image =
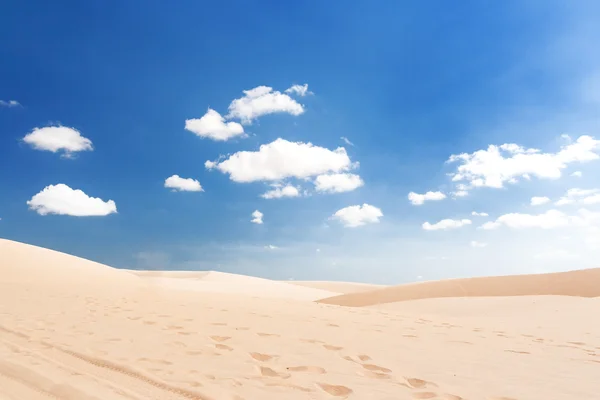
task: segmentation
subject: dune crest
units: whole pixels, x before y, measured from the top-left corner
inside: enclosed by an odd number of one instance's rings
[[[432,298],[465,297],[525,296],[555,295],[562,296],[589,297],[600,297],[600,268],[555,273],[520,275],[469,278],[426,282],[394,286],[365,292],[345,294],[319,300],[318,303],[344,306],[359,307],[413,300]]]

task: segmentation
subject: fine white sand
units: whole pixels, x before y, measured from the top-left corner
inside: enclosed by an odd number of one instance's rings
[[[596,399],[600,390],[600,299],[594,298],[600,291],[600,273],[596,270],[570,272],[559,276],[542,275],[433,282],[385,288],[317,282],[282,282],[214,272],[146,272],[117,270],[65,254],[0,239],[0,399],[24,400],[35,399],[103,400],[108,399],[360,399],[391,400],[412,399],[479,400]]]

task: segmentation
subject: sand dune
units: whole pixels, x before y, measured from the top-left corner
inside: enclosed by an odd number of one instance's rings
[[[129,271],[147,282],[162,288],[168,287],[172,289],[220,293],[226,293],[258,297],[281,298],[308,301],[312,301],[336,295],[341,292],[324,290],[310,287],[302,287],[288,283],[248,276],[212,271],[201,271],[197,272],[181,271]]]
[[[552,295],[586,297],[600,297],[600,268],[557,273],[510,276],[484,277],[426,282],[388,287],[365,292],[345,294],[319,300],[320,303],[327,304],[358,307],[412,300],[431,298],[464,297],[514,296]]]
[[[156,400],[349,399],[398,400],[407,399],[461,400],[594,399],[600,391],[600,318],[600,299],[558,296],[533,296],[449,298],[425,299],[358,308],[333,306],[307,300],[317,288],[214,272],[131,272],[118,270],[72,256],[0,239],[0,400]],[[565,293],[592,294],[591,283],[573,277],[597,278],[593,270],[567,276]],[[520,284],[517,276],[488,286],[497,295],[500,282],[527,289],[532,283]],[[379,290],[355,294],[377,298]],[[277,296],[256,293],[273,290]],[[247,290],[241,294],[231,290],[235,288]]]
[[[289,281],[289,283],[301,286],[318,289],[336,293],[344,294],[362,292],[379,289],[386,287],[383,285],[370,284],[351,282],[343,282],[321,281]]]

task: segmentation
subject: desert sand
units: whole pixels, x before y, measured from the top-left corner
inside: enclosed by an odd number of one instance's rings
[[[49,399],[85,400],[90,399],[366,399],[389,400],[413,399],[480,400],[597,399],[600,387],[600,298],[600,269],[556,274],[465,279],[386,287],[336,282],[282,282],[217,272],[172,272],[119,270],[65,254],[12,241],[0,240],[0,399],[24,400]]]

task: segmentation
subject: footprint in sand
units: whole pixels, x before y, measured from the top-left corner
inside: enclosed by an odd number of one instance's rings
[[[233,348],[227,345],[218,343],[216,345],[215,343],[215,348],[223,350],[232,351],[233,351]]]
[[[421,389],[431,387],[438,387],[435,383],[424,380],[417,378],[408,378],[406,377],[404,378],[407,384],[412,388],[417,389]]]
[[[358,358],[362,361],[367,361],[371,360],[371,357],[370,356],[361,354],[362,355],[358,355]]]
[[[324,343],[323,347],[328,350],[334,351],[338,351],[343,349],[343,347],[331,345],[325,344]]]
[[[316,366],[297,366],[293,367],[287,367],[286,370],[292,372],[304,372],[318,374],[324,374],[327,372],[324,368]]]
[[[258,361],[264,362],[272,360],[276,356],[265,354],[253,352],[252,352],[248,354],[251,355],[249,356]]]
[[[509,352],[519,354],[532,354],[529,352],[525,351],[509,350],[504,350],[505,352]]]
[[[387,368],[372,364],[362,364],[362,367],[367,370],[371,371],[387,373],[391,372],[393,371]]]
[[[345,386],[337,385],[333,385],[325,383],[317,383],[317,386],[324,391],[329,394],[333,396],[340,397],[348,396],[353,393],[353,390]]]
[[[210,336],[211,339],[218,342],[224,342],[232,338],[228,336],[218,336],[214,335],[216,336]]]
[[[213,322],[215,323],[211,323],[211,325],[218,326],[227,326],[227,323],[223,322]]]
[[[259,366],[259,370],[261,375],[265,377],[276,377],[280,378],[285,379],[289,378],[291,375],[287,373],[281,373],[276,371],[271,368],[263,366]]]
[[[281,335],[270,333],[258,332],[257,335],[263,337],[278,337]]]

